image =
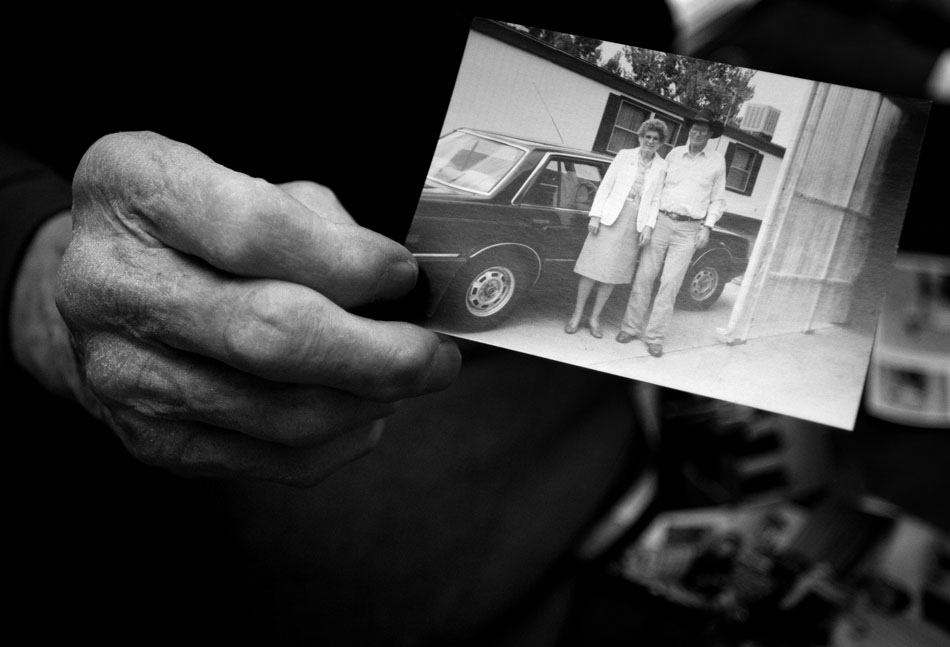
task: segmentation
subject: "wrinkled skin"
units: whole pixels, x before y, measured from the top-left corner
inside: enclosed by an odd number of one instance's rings
[[[398,297],[413,287],[418,267],[406,248],[355,224],[329,189],[306,181],[278,186],[226,169],[191,147],[151,133],[121,133],[102,138],[87,151],[76,171],[73,184],[72,234],[59,267],[55,298],[71,347],[62,350],[68,367],[60,370],[68,392],[115,431],[132,454],[144,462],[189,475],[247,476],[298,485],[312,485],[374,447],[382,430],[381,419],[392,413],[400,400],[446,388],[458,373],[459,355],[454,343],[408,323],[374,321],[350,313],[353,308]]]

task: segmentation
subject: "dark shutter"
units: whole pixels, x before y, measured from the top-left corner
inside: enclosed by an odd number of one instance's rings
[[[763,160],[764,154],[756,152],[744,194],[747,195],[751,195],[753,191],[757,176]]]
[[[736,146],[734,142],[729,142],[724,156],[727,174],[731,166],[735,151]]]
[[[610,93],[602,118],[592,149],[594,151],[604,153],[608,153],[607,148],[618,115],[621,102],[620,95]]]

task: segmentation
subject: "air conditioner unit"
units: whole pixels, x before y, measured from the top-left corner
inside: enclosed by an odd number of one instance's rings
[[[762,104],[747,104],[741,121],[740,130],[758,135],[770,141],[774,134],[781,111],[771,106]]]

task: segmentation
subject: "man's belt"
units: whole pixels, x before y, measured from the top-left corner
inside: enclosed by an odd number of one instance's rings
[[[703,219],[698,219],[692,218],[688,216],[662,210],[658,211],[675,221],[683,222],[684,221],[699,221]]]

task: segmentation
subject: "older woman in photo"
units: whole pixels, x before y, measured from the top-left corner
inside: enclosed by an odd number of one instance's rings
[[[643,122],[638,132],[639,147],[621,150],[610,165],[598,189],[590,211],[589,233],[573,270],[580,275],[574,311],[564,330],[571,335],[579,329],[588,297],[596,284],[596,293],[589,320],[590,334],[597,339],[603,336],[600,319],[603,308],[616,285],[630,283],[633,277],[639,248],[649,241],[657,217],[660,193],[665,175],[666,163],[656,152],[668,137],[668,127],[660,119],[650,119]]]

